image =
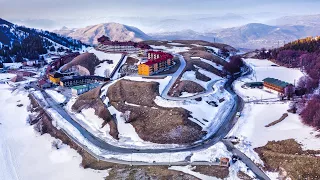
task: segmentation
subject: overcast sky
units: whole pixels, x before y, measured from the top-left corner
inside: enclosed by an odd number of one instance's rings
[[[260,13],[262,18],[264,13],[270,13],[276,16],[287,15],[314,14],[320,14],[320,0],[267,0],[262,2],[262,0],[159,0],[157,1],[151,0],[67,0],[0,0],[0,17],[6,19],[19,23],[19,21],[27,21],[31,23],[39,24],[50,29],[54,26],[60,26],[65,25],[78,26],[90,24],[90,18],[95,23],[100,20],[111,19],[115,17],[171,17],[183,15],[189,15],[204,14],[218,16],[230,13],[256,15]]]

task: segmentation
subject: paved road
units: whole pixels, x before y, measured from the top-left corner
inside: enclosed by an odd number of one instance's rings
[[[234,146],[230,141],[226,140],[222,140],[222,141],[226,146],[227,148],[232,154],[237,156],[241,158],[241,161],[245,163],[253,172],[257,177],[258,179],[269,180],[271,179],[255,164],[255,163],[243,153]]]

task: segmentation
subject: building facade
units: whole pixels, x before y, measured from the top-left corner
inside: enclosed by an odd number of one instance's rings
[[[109,78],[102,77],[98,76],[72,76],[74,77],[62,78],[60,82],[60,86],[64,87],[68,87],[84,85],[88,84],[97,83],[105,82],[109,80]]]
[[[275,91],[281,94],[284,94],[285,92],[285,88],[289,86],[293,86],[292,84],[273,78],[266,78],[263,80],[263,84],[264,88]]]
[[[171,54],[159,51],[148,51],[147,53],[148,61],[139,65],[138,66],[138,74],[141,75],[145,75],[147,76],[155,74],[171,67],[172,65],[173,67],[173,55],[171,55]]]
[[[101,85],[100,83],[91,83],[93,84],[88,84],[84,85],[76,86],[71,87],[72,95],[75,96],[80,95],[93,89]]]
[[[148,45],[144,43],[140,42],[135,42],[129,41],[123,42],[115,41],[111,41],[109,37],[103,36],[99,38],[98,39],[98,44],[96,48],[97,49],[101,51],[110,52],[132,53],[138,53],[142,50],[150,49],[152,48]]]

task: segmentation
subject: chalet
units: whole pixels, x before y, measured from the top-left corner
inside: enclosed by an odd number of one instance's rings
[[[104,82],[108,81],[110,79],[108,78],[97,76],[74,76],[72,77],[65,77],[60,80],[60,86],[65,87],[69,87],[82,85],[95,83]]]
[[[111,41],[109,37],[103,36],[99,38],[98,39],[98,46],[96,48],[99,50],[107,52],[112,52],[131,53],[138,53],[142,50],[150,49],[152,48],[148,45],[144,43],[140,42],[135,42],[129,41],[123,42],[115,41]]]
[[[285,88],[289,86],[293,86],[292,84],[273,78],[268,78],[270,77],[263,79],[263,84],[264,88],[274,91],[279,92],[277,93],[284,94],[285,92]]]
[[[141,75],[145,75],[147,76],[160,72],[173,66],[173,55],[171,55],[171,54],[159,51],[148,51],[147,53],[148,61],[139,65],[138,66],[138,74]]]

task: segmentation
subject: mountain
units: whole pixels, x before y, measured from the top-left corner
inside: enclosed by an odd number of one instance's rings
[[[320,25],[320,14],[315,14],[317,15],[309,15],[291,16],[285,16],[280,18],[274,19],[269,21],[268,24],[277,25],[296,25],[314,27],[319,27]]]
[[[49,51],[54,52],[60,51],[58,52],[67,51],[78,50],[82,49],[84,45],[81,41],[70,38],[65,37],[52,32],[35,29],[22,26],[19,26],[0,18],[0,61],[10,62],[15,61],[21,61],[24,59],[39,59],[40,55],[47,54]]]
[[[89,26],[85,27],[86,28],[72,29],[68,29],[64,27],[63,29],[53,31],[64,36],[72,37],[72,38],[80,40],[85,43],[90,44],[97,44],[97,38],[101,37],[103,35],[109,36],[112,41],[140,41],[148,39],[150,39],[150,37],[139,29],[135,27],[111,22],[113,23],[106,23]]]

